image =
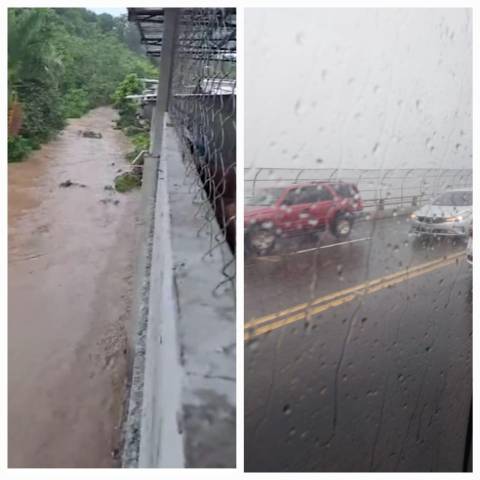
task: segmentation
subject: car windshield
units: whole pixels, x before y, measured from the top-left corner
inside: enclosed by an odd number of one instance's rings
[[[453,191],[445,193],[438,197],[436,199],[433,203],[433,205],[444,206],[472,206],[472,192],[466,191]]]
[[[271,188],[265,189],[260,191],[255,195],[249,198],[246,198],[245,205],[258,206],[266,206],[273,205],[276,201],[280,195],[283,189],[281,188]]]

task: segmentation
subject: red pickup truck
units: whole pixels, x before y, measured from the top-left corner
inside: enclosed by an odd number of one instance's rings
[[[363,205],[356,184],[341,182],[311,182],[309,183],[297,184],[286,187],[264,189],[246,201],[244,222],[245,230],[245,246],[247,250],[260,255],[265,255],[271,252],[275,246],[278,238],[298,234],[322,231],[328,228],[338,239],[344,239],[350,234],[355,217],[362,211]]]

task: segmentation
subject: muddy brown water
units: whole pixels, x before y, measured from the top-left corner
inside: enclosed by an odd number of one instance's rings
[[[113,129],[114,110],[102,106],[79,119],[71,120],[68,126],[58,137],[21,163],[8,165],[9,232],[8,402],[8,458],[10,467],[118,467],[117,451],[120,447],[126,376],[126,325],[130,321],[131,297],[136,225],[138,221],[139,191],[122,194],[103,188],[112,184],[118,169],[126,170],[125,154],[130,148],[128,140],[120,131]],[[80,134],[84,129],[103,133],[101,139],[85,138]],[[75,184],[63,189],[58,185],[68,179]]]

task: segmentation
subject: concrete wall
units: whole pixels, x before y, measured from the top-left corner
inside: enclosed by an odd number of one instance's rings
[[[143,118],[144,118],[150,122],[151,122],[152,118],[153,110],[154,106],[154,102],[146,102],[142,105],[141,110],[141,111]]]
[[[145,288],[139,290],[137,331],[128,416],[125,427],[125,446],[123,454],[123,466],[131,467],[235,467],[235,320],[234,287],[228,283],[223,284],[222,267],[234,261],[226,243],[211,251],[210,236],[200,231],[205,217],[195,215],[198,208],[193,202],[196,191],[191,189],[192,179],[186,177],[180,146],[167,114],[164,124],[162,147],[157,173],[152,168],[148,173],[156,178],[155,203],[152,227],[146,241],[152,248],[147,273],[148,281],[137,279]],[[143,179],[146,186],[151,185],[151,176]],[[146,164],[155,160],[147,157]]]

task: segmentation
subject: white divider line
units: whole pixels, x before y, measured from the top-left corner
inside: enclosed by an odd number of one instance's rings
[[[338,242],[333,244],[326,245],[319,247],[315,247],[307,249],[297,251],[289,253],[289,255],[293,255],[298,254],[305,253],[322,249],[325,249],[334,247],[342,245],[351,244],[360,242],[367,241],[372,239],[372,237],[363,237],[365,238],[356,239],[342,242]]]

